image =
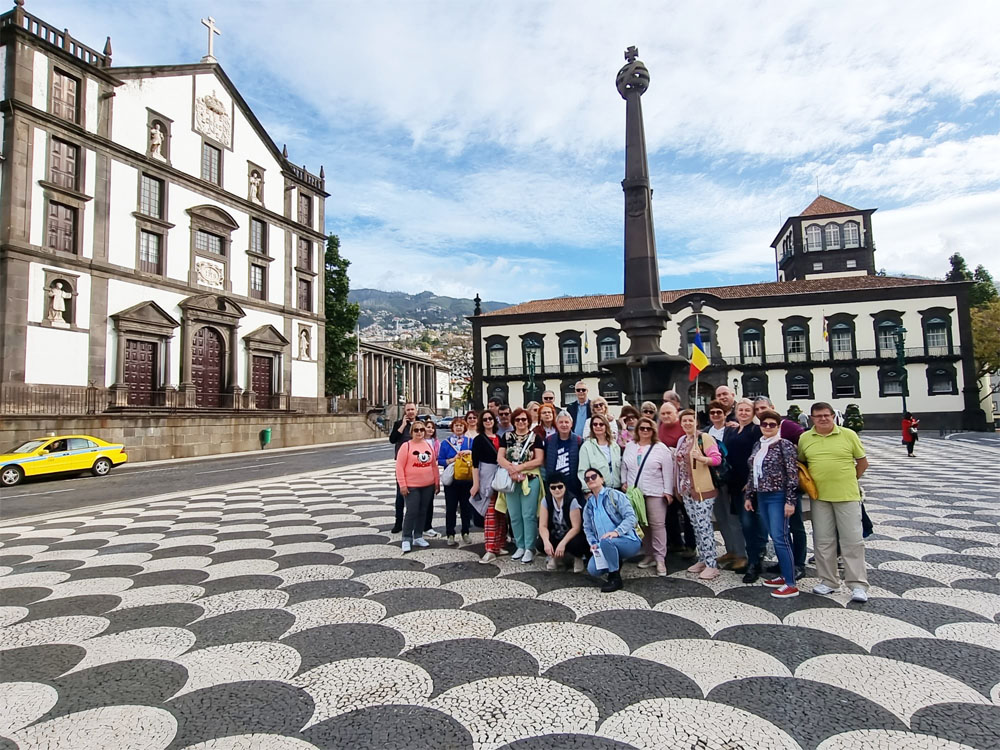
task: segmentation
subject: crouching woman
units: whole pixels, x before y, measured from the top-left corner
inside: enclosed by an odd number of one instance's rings
[[[559,563],[572,561],[574,573],[578,573],[584,570],[588,546],[582,528],[582,513],[579,499],[571,493],[564,475],[558,473],[548,481],[548,491],[539,508],[539,538],[536,548],[547,555],[546,570],[555,570]]]
[[[583,521],[585,535],[593,553],[588,564],[588,571],[591,576],[598,577],[606,570],[607,578],[601,590],[608,593],[621,589],[623,584],[620,572],[621,561],[636,555],[640,551],[641,543],[636,530],[637,518],[629,500],[621,491],[605,487],[603,474],[597,468],[589,468],[583,476],[590,494],[584,508]]]

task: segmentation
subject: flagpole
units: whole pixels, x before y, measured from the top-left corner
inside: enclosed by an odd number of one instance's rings
[[[696,421],[697,419],[697,404],[699,391],[700,369],[696,375],[695,383],[694,404],[694,409],[696,413]],[[700,334],[700,319],[698,314],[696,312],[696,334]]]

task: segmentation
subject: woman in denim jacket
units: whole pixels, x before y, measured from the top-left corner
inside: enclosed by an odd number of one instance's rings
[[[641,543],[636,530],[637,518],[629,500],[621,491],[605,487],[603,474],[598,468],[588,468],[584,477],[590,494],[584,507],[583,524],[585,535],[594,555],[589,560],[588,571],[591,576],[596,578],[600,575],[595,556],[601,556],[607,565],[608,576],[606,582],[601,588],[602,592],[608,593],[621,589],[623,584],[620,572],[620,561],[636,555],[640,551]]]
[[[759,414],[762,436],[756,444],[748,461],[750,471],[748,482],[744,491],[746,511],[752,512],[756,501],[760,517],[773,541],[782,576],[764,581],[764,585],[773,589],[772,596],[779,598],[791,598],[798,595],[789,531],[789,518],[795,511],[798,480],[797,449],[791,442],[780,437],[781,416],[773,410],[766,410]]]

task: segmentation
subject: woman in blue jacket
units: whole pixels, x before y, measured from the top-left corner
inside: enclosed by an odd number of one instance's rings
[[[440,442],[438,449],[438,463],[442,468],[454,464],[460,455],[466,460],[461,467],[456,465],[454,478],[452,482],[444,487],[446,506],[446,533],[448,546],[458,546],[455,536],[456,532],[456,511],[460,509],[462,541],[465,544],[471,544],[470,527],[472,516],[472,507],[470,501],[470,494],[473,483],[471,464],[472,440],[465,435],[467,425],[463,420],[454,419],[451,424],[452,435]]]
[[[593,554],[588,564],[588,573],[597,578],[604,569],[608,572],[606,581],[601,588],[602,592],[608,593],[621,589],[623,584],[620,572],[621,560],[637,555],[642,545],[636,530],[637,518],[629,500],[621,491],[605,487],[603,474],[598,468],[589,468],[584,476],[590,495],[584,509],[583,521],[584,531]]]

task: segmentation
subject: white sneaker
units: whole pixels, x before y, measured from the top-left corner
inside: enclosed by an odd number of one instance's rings
[[[856,587],[852,591],[851,601],[862,603],[868,602],[868,597],[867,593],[865,589],[860,587]]]
[[[401,547],[403,554],[411,552],[411,543],[408,541],[401,541]]]
[[[512,559],[520,559],[526,554],[526,550],[522,548],[517,548],[513,555],[512,554]]]
[[[532,562],[534,558],[535,554],[533,550],[529,549],[524,552],[522,559],[522,563],[527,564]]]
[[[487,564],[492,562],[496,560],[497,556],[495,553],[487,551],[478,561],[481,564]]]
[[[462,543],[468,545],[472,543],[471,537],[469,533],[464,533],[461,535]]]
[[[424,532],[424,537],[436,538],[441,536],[441,534],[432,528]]]
[[[574,558],[573,573],[583,573],[586,569],[586,565],[583,559],[579,558]]]
[[[452,546],[453,547],[458,546],[458,544],[455,539],[455,535],[448,535],[447,540],[447,542],[448,546]]]
[[[415,537],[413,540],[413,545],[417,547],[426,548],[431,546],[423,537]]]
[[[547,556],[545,569],[548,571],[552,571],[556,569],[557,565],[556,560],[553,556]]]
[[[824,583],[819,583],[812,588],[812,593],[823,595],[827,595],[835,593],[838,589],[829,586]]]
[[[503,546],[496,554],[499,556],[505,556],[510,554],[508,550],[504,547]]]

